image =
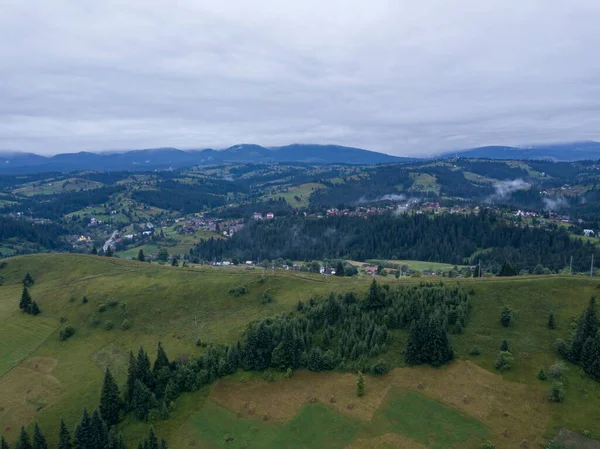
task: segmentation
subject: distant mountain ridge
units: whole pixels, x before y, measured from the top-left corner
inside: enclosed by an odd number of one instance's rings
[[[0,173],[15,173],[60,171],[60,172],[84,170],[88,169],[114,171],[127,170],[144,170],[178,168],[194,165],[202,165],[229,162],[236,163],[259,163],[276,162],[299,163],[340,163],[357,165],[401,162],[415,160],[411,158],[404,158],[362,149],[335,145],[297,144],[269,148],[254,144],[239,144],[223,150],[208,149],[196,150],[182,150],[175,148],[162,148],[135,150],[120,152],[94,153],[90,152],[64,153],[48,157],[30,153],[0,152]]]
[[[600,159],[600,142],[592,141],[584,141],[582,142],[577,142],[557,144],[535,145],[528,147],[494,146],[489,146],[479,147],[471,149],[446,153],[443,157],[451,157],[456,156],[468,158],[511,159],[543,159],[559,161],[593,160]]]

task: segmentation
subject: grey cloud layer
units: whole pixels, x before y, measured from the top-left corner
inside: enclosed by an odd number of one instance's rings
[[[181,0],[116,1],[4,0],[0,19],[0,148],[41,152],[52,152],[165,146],[190,147],[223,147],[244,141],[272,145],[296,142],[339,143],[397,154],[424,155],[443,150],[489,144],[514,144],[600,138],[600,60],[596,55],[600,39],[600,4],[596,0],[460,1],[323,1],[311,0],[285,2],[262,0],[233,2]]]

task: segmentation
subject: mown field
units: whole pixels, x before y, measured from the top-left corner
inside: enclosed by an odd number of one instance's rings
[[[398,331],[384,358],[397,369],[382,377],[367,376],[365,397],[355,397],[356,374],[297,372],[290,380],[277,373],[275,383],[265,382],[259,373],[239,372],[197,392],[181,395],[170,420],[155,423],[156,432],[168,439],[171,447],[324,447],[479,448],[484,439],[491,439],[498,448],[518,447],[523,438],[536,448],[564,427],[600,438],[600,385],[586,377],[577,366],[570,365],[565,377],[566,401],[555,405],[546,400],[549,383],[536,380],[536,372],[557,360],[553,345],[554,339],[568,335],[573,319],[582,311],[591,295],[600,293],[598,279],[559,276],[460,280],[473,294],[470,321],[462,335],[451,336],[458,360],[441,369],[404,367],[401,351],[407,334]],[[261,270],[226,269],[203,267],[179,268],[92,256],[47,254],[11,258],[0,272],[5,281],[0,290],[0,431],[12,441],[20,424],[38,421],[53,443],[61,416],[72,427],[78,421],[83,407],[97,407],[104,366],[109,366],[124,382],[128,350],[144,346],[153,356],[157,342],[162,341],[170,357],[198,355],[203,349],[195,345],[196,339],[218,343],[233,342],[240,338],[251,319],[293,311],[299,299],[345,291],[366,292],[371,279],[329,277],[293,272],[267,273],[263,280]],[[42,310],[42,316],[32,317],[19,313],[20,282],[27,271],[37,280],[30,293]],[[516,358],[513,369],[501,375],[492,368],[502,339],[507,339]],[[129,417],[119,426],[133,448],[150,424],[135,422]],[[504,329],[499,322],[500,309],[506,304],[513,310],[513,325]],[[70,323],[77,333],[67,342],[59,341],[57,329]],[[248,294],[236,298],[227,292],[233,286],[247,286]],[[546,329],[548,312],[555,312],[558,329]],[[382,278],[380,282],[419,282],[423,280]],[[267,290],[275,300],[265,304],[260,299]],[[474,344],[480,348],[481,356],[468,355]],[[132,322],[129,330],[120,328],[124,318]],[[112,330],[103,329],[107,320],[115,323]]]

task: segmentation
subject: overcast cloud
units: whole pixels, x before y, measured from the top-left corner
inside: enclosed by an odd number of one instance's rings
[[[0,0],[0,149],[45,153],[171,146],[182,148],[226,147],[240,142],[273,145],[292,143],[338,143],[401,155],[429,155],[440,151],[490,144],[512,145],[600,138],[600,0],[379,0],[357,1],[289,0],[215,1],[193,0]]]

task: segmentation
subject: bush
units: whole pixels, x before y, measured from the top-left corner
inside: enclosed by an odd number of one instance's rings
[[[556,361],[554,364],[550,365],[549,369],[549,373],[552,378],[560,378],[567,370],[568,372],[568,368],[566,365],[563,361]]]
[[[131,325],[130,321],[126,319],[122,322],[121,328],[124,330],[126,330],[130,329]]]
[[[88,303],[88,300],[86,296],[83,296],[82,301],[83,305],[84,304]]]
[[[557,351],[560,356],[567,358],[570,352],[570,346],[565,340],[561,339],[557,339],[554,344]]]
[[[67,320],[67,318],[63,316],[60,317],[60,322],[61,324],[66,322]]]
[[[275,381],[275,377],[274,376],[271,372],[267,371],[265,371],[262,376],[263,380],[264,380],[268,382],[273,382]]]
[[[494,365],[497,370],[503,371],[510,370],[514,364],[514,358],[511,352],[505,351],[500,351]]]
[[[107,330],[112,330],[114,327],[114,323],[112,321],[108,320],[104,323],[104,329]]]
[[[274,298],[273,297],[270,293],[266,292],[264,292],[262,298],[262,302],[263,304],[270,303],[272,302]]]
[[[389,372],[390,368],[388,364],[383,360],[380,360],[371,366],[371,373],[375,375],[383,375]]]
[[[293,369],[288,367],[284,375],[285,377],[289,379],[289,378],[293,377]]]
[[[481,353],[480,349],[476,346],[472,346],[474,347],[470,350],[469,355],[473,356],[477,356],[481,354]]]
[[[502,311],[500,320],[502,325],[507,328],[510,324],[512,319],[512,312],[510,308],[506,306],[505,306]]]
[[[484,449],[495,449],[495,446],[491,441],[487,440],[482,444],[481,448]]]
[[[233,287],[229,289],[228,293],[236,297],[242,296],[248,292],[247,288],[244,286],[236,286],[238,287]]]
[[[89,322],[91,326],[95,327],[99,325],[100,323],[100,319],[94,314],[92,314],[89,318]]]
[[[120,302],[115,299],[110,299],[107,304],[109,308],[110,307],[113,308],[117,306],[119,303]]]
[[[106,311],[107,307],[105,304],[101,304],[100,306],[99,304],[98,311],[100,313],[102,313]]]
[[[66,326],[66,327],[60,330],[59,337],[61,341],[64,341],[70,338],[75,332],[74,328],[71,326]]]
[[[565,391],[564,384],[561,382],[555,382],[550,389],[549,393],[549,397],[550,401],[559,403],[564,401],[565,397]]]

